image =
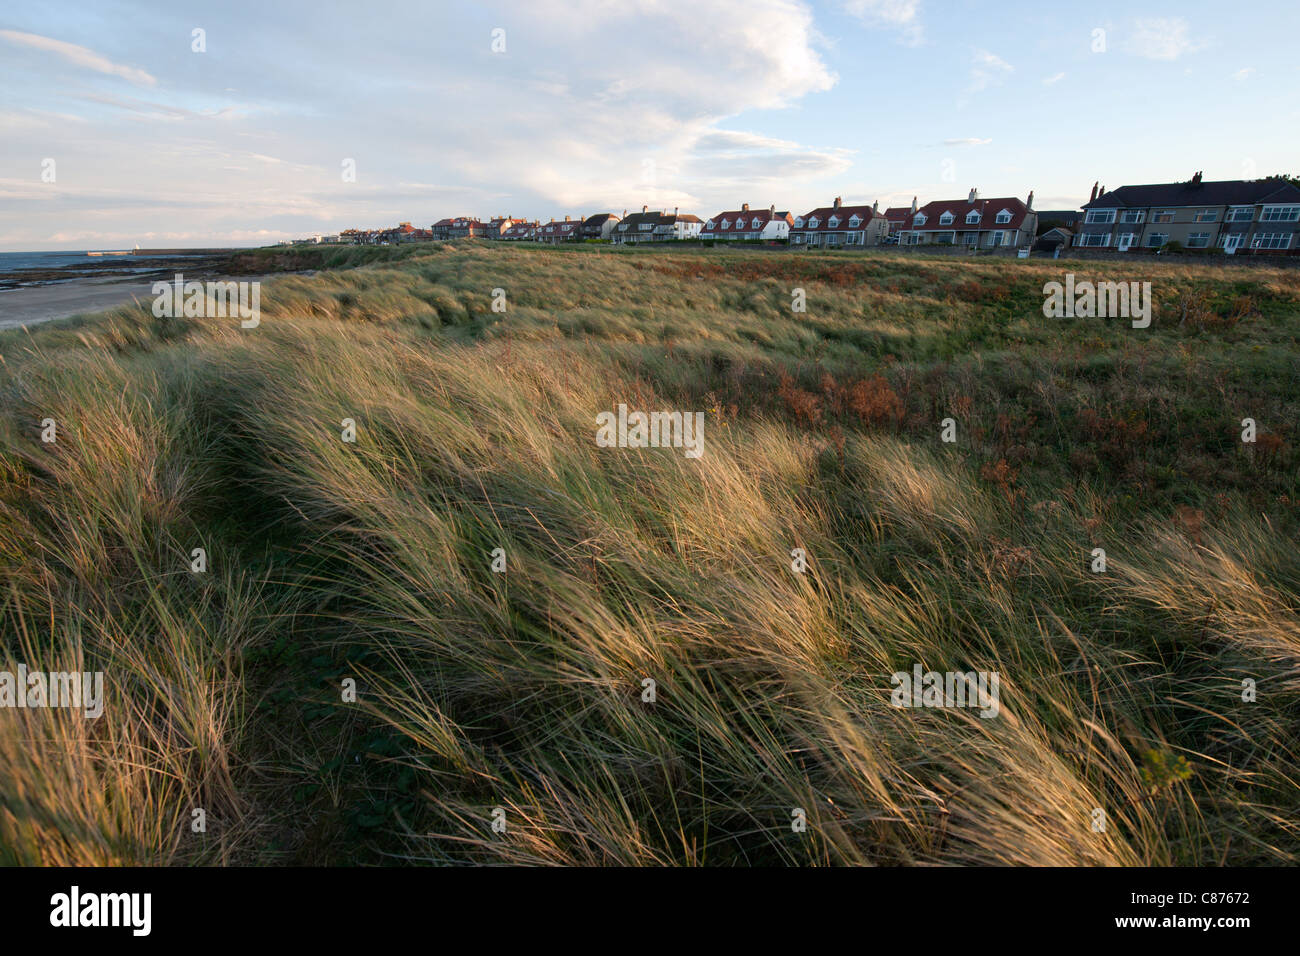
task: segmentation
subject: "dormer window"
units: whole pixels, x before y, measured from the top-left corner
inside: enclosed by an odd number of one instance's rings
[[[809,227],[815,229],[819,227],[820,223],[819,217],[815,217],[810,218],[808,222]]]
[[[721,223],[722,230],[726,230],[730,228],[730,221],[724,218]]]
[[[966,224],[978,224],[981,219],[981,214],[977,211],[970,211],[966,217]]]
[[[714,220],[710,219],[706,225],[706,229],[713,230],[715,225]]]
[[[795,228],[802,229],[804,225],[804,221],[802,217],[797,217],[795,221]]]
[[[752,221],[751,228],[756,229],[760,229],[763,224],[759,218],[755,217]]]
[[[1012,213],[1008,210],[1004,209],[999,212],[995,218],[996,224],[1008,224],[1012,219]]]
[[[828,226],[833,229],[838,228],[840,221],[839,217],[834,215],[829,218],[828,222]]]
[[[953,223],[954,217],[951,212],[944,212],[941,216],[939,222],[942,225],[949,225]]]
[[[857,229],[861,224],[861,218],[855,214],[850,218],[849,223],[849,227]]]
[[[928,220],[924,213],[918,213],[914,216],[913,223],[914,226],[924,226]]]

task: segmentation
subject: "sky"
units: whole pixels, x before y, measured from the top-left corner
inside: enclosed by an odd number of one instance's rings
[[[742,203],[803,213],[832,201],[899,205],[968,195],[1035,197],[1035,209],[1078,208],[1098,180],[1105,186],[1186,180],[1200,169],[1207,181],[1300,173],[1298,0],[1062,2],[1006,0],[523,0],[515,2],[173,2],[67,1],[0,6],[0,251],[263,244],[351,227],[427,226],[446,216],[556,218],[650,208],[679,209],[704,219]]]

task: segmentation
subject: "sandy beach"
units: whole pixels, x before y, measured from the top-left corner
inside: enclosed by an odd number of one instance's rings
[[[106,277],[74,280],[68,282],[6,290],[0,290],[0,329],[28,325],[81,314],[103,311],[136,300],[151,301],[153,278],[123,277]]]

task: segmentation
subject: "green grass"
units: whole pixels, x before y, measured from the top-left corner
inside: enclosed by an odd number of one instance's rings
[[[258,329],[221,319],[156,319],[142,307],[0,335],[0,627],[6,664],[106,671],[107,714],[93,723],[56,710],[0,710],[0,861],[27,863],[378,863],[1219,865],[1299,861],[1297,762],[1300,558],[1296,437],[1300,302],[1293,273],[1245,268],[718,249],[533,248],[471,243],[249,252],[246,269],[321,268],[265,284]],[[1150,330],[1107,319],[1044,319],[1042,286],[1069,271],[1082,278],[1152,281],[1158,310]],[[617,407],[705,411],[704,454],[596,447],[595,414]],[[997,670],[1002,713],[891,707],[889,675],[920,663],[933,670]],[[193,547],[209,553],[207,574],[189,572]],[[1239,441],[1244,417],[1258,421],[1260,442]],[[791,549],[807,550],[808,574],[791,572]],[[44,418],[58,422],[57,443],[40,442]],[[507,833],[491,831],[492,808],[506,809]],[[957,443],[939,441],[943,419],[956,420]],[[192,809],[206,810],[207,833],[190,831]],[[807,833],[791,832],[792,809],[807,811]],[[1089,571],[1096,547],[1107,551],[1107,573]],[[493,548],[506,552],[506,574],[490,572]],[[1258,682],[1258,700],[1242,702],[1242,678]],[[357,704],[340,700],[346,678],[358,682]],[[356,420],[356,443],[340,440],[342,419]],[[806,314],[789,309],[795,287],[807,293]]]

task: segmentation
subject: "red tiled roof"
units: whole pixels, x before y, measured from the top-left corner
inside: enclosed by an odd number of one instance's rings
[[[917,213],[926,216],[924,225],[915,226],[913,217],[909,216],[903,224],[905,228],[918,231],[946,231],[996,228],[1009,230],[1021,228],[1029,211],[1023,200],[1012,197],[998,198],[978,198],[972,203],[965,199],[933,201],[919,208]],[[981,221],[977,224],[966,224],[966,215],[973,210],[981,212]],[[1011,221],[1004,223],[996,223],[996,216],[1003,210],[1011,212]],[[954,220],[947,225],[940,224],[940,219],[945,212],[951,212]]]
[[[572,220],[549,222],[538,227],[538,236],[548,238],[568,238],[580,229],[582,225],[582,220]]]
[[[884,218],[873,206],[868,205],[820,207],[802,216],[803,226],[792,225],[792,232],[817,232],[836,231],[854,228],[848,225],[850,219],[856,214],[862,221],[857,228],[861,229],[874,218]],[[839,217],[839,225],[833,229],[829,224],[829,218],[834,215]],[[809,226],[809,220],[815,217],[819,220],[817,227]]]
[[[710,218],[705,225],[703,233],[731,231],[738,229],[745,231],[751,231],[756,228],[761,230],[773,219],[786,221],[792,224],[793,218],[788,211],[779,211],[773,212],[770,207],[755,209],[741,209],[722,212]],[[722,230],[722,223],[725,219],[730,224],[727,230]],[[744,226],[740,227],[735,224],[740,219],[744,219]],[[760,220],[757,228],[752,224],[755,219]],[[709,227],[708,222],[713,222],[713,228]]]

